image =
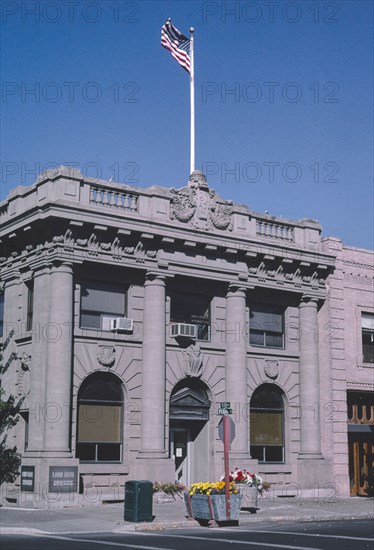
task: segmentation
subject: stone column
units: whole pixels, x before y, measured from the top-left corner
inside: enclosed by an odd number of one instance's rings
[[[141,431],[141,455],[145,453],[157,457],[165,456],[165,390],[166,384],[165,377],[166,349],[166,304],[165,281],[164,277],[154,273],[149,272],[145,281],[144,300],[143,340],[142,375]]]
[[[231,466],[244,467],[248,467],[248,460],[250,459],[249,448],[249,435],[247,411],[248,407],[247,400],[247,349],[248,343],[246,311],[246,290],[232,283],[226,296],[226,345],[225,368],[226,392],[226,400],[231,403],[233,410],[232,418],[235,423],[235,438],[231,446],[231,460],[236,462]],[[245,463],[240,464],[241,458]]]
[[[71,396],[73,349],[72,335],[73,331],[73,270],[71,265],[63,263],[52,267],[50,284],[51,284],[50,296],[49,321],[44,330],[48,345],[47,350],[47,364],[46,401],[44,409],[44,450],[57,453],[60,457],[70,453]]]
[[[165,394],[166,386],[166,302],[165,277],[157,273],[147,272],[144,290],[143,335],[141,406],[141,415],[140,450],[133,466],[132,472],[133,478],[155,480],[161,479],[174,479],[174,461],[168,458],[168,453],[165,447],[165,431],[166,413],[165,406],[166,398]]]
[[[37,456],[44,451],[44,411],[47,377],[47,341],[45,337],[44,331],[49,319],[50,279],[50,265],[43,265],[34,270],[33,279],[33,291],[34,295],[33,306],[33,316],[31,330],[27,333],[32,336],[31,355],[30,380],[30,393],[28,398],[29,410],[29,427],[28,448],[25,455]],[[27,312],[25,310],[24,319],[26,321]]]
[[[300,458],[321,458],[321,453],[320,415],[319,412],[320,398],[319,375],[318,321],[317,318],[317,300],[312,297],[304,296],[299,307],[300,333],[300,405],[301,409],[300,430]]]
[[[5,370],[1,374],[1,386],[5,392],[4,397],[5,401],[10,394],[17,396],[18,390],[15,384],[16,380],[16,372],[18,351],[15,339],[22,336],[22,323],[20,323],[18,305],[19,305],[20,281],[20,271],[13,269],[2,275],[2,280],[4,284],[3,290],[4,306],[2,342],[2,366]],[[12,435],[8,437],[8,445],[10,445]]]

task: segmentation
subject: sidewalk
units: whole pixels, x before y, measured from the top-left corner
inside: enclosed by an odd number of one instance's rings
[[[12,533],[17,534],[58,533],[117,532],[190,528],[200,528],[199,524],[194,520],[187,520],[184,502],[178,497],[176,501],[153,504],[153,512],[154,518],[153,522],[135,523],[124,521],[124,504],[120,503],[76,508],[68,508],[48,510],[30,510],[15,508],[0,508],[0,534]],[[257,512],[253,514],[243,509],[240,514],[239,525],[249,528],[257,523],[326,521],[374,517],[374,499],[357,497],[328,499],[300,499],[276,497],[272,499],[260,498]]]

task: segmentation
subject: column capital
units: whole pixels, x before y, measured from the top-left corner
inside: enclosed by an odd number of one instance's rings
[[[147,285],[154,284],[165,285],[165,282],[167,277],[163,274],[159,272],[150,270],[146,272],[146,277],[145,275],[146,280],[145,283]]]
[[[68,262],[54,262],[51,267],[51,273],[67,273],[72,274],[73,272],[73,264]]]
[[[300,302],[299,307],[314,306],[318,306],[319,298],[313,295],[307,294],[303,294]]]
[[[13,284],[17,283],[21,276],[20,270],[16,269],[12,269],[8,271],[4,273],[3,273],[1,277],[3,282],[8,286],[13,283]]]
[[[49,276],[52,265],[53,264],[48,263],[44,263],[33,267],[32,270],[32,275],[34,278],[48,274]]]
[[[227,297],[235,295],[235,296],[244,295],[246,298],[246,291],[249,289],[239,284],[241,283],[229,283],[228,288],[228,290],[226,295]]]

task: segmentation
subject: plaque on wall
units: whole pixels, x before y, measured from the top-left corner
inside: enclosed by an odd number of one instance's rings
[[[20,490],[24,492],[34,492],[35,482],[35,467],[33,466],[22,466],[21,469],[21,473]]]
[[[78,466],[49,466],[49,492],[78,492]]]

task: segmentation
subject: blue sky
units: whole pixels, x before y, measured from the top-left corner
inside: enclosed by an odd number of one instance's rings
[[[32,184],[40,171],[55,165],[74,164],[87,175],[143,187],[154,185],[184,187],[189,175],[189,76],[160,44],[160,28],[168,17],[186,35],[190,26],[195,26],[196,120],[196,167],[207,173],[209,185],[225,198],[249,205],[252,210],[294,219],[311,218],[321,222],[324,236],[338,236],[345,244],[371,249],[373,245],[373,1],[329,1],[181,2],[63,1],[2,1],[2,7],[1,199],[15,186]]]

